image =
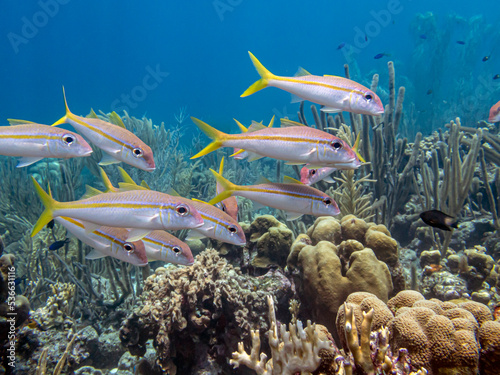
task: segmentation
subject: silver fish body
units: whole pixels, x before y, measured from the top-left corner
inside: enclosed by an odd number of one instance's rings
[[[95,250],[86,257],[89,259],[96,259],[107,256],[110,256],[128,263],[139,266],[145,266],[148,262],[144,244],[140,241],[131,242],[127,241],[128,233],[127,229],[108,227],[103,226],[92,232],[87,232],[85,228],[85,223],[81,221],[66,217],[58,217],[54,220],[62,225],[77,238],[84,243],[90,246]]]
[[[22,157],[18,167],[29,165],[43,158],[67,158],[89,156],[92,152],[92,148],[80,135],[62,128],[54,128],[48,125],[29,123],[26,124],[0,127],[0,155]]]

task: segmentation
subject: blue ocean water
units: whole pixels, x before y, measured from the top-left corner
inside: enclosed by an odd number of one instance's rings
[[[323,0],[312,3],[303,1],[269,2],[238,0],[214,0],[203,2],[179,2],[167,1],[141,2],[54,0],[23,2],[9,0],[2,2],[0,16],[1,31],[0,52],[2,59],[0,75],[0,120],[6,124],[6,118],[21,118],[43,123],[55,122],[63,113],[61,86],[65,85],[69,106],[75,114],[87,114],[91,108],[106,111],[126,109],[132,116],[152,118],[154,123],[175,124],[174,115],[184,106],[188,113],[226,130],[235,130],[233,117],[245,123],[270,119],[272,115],[295,117],[299,104],[291,104],[288,94],[272,87],[247,98],[238,97],[258,76],[246,52],[251,50],[269,70],[280,75],[293,75],[300,65],[314,74],[344,75],[344,63],[349,62],[353,78],[369,86],[373,73],[381,73],[381,87],[387,89],[387,60],[395,61],[397,84],[407,86],[405,105],[407,119],[412,118],[425,133],[457,116],[478,120],[487,118],[489,107],[498,101],[500,80],[496,81],[491,78],[500,72],[500,50],[494,47],[500,43],[500,3],[491,1],[472,3],[468,1],[443,2],[406,0],[337,2]],[[184,123],[187,131],[198,131],[189,120]],[[391,56],[374,59],[380,52]],[[481,58],[492,55],[485,63]],[[346,47],[337,49],[342,42]]]

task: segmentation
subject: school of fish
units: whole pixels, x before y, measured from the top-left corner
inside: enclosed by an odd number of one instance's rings
[[[364,161],[358,153],[359,137],[353,147],[333,134],[282,118],[280,127],[273,127],[274,116],[268,126],[254,121],[247,127],[235,120],[242,133],[227,134],[192,116],[193,123],[213,141],[190,159],[202,157],[222,147],[233,148],[232,157],[238,161],[245,159],[250,162],[266,157],[284,161],[288,164],[302,166],[299,181],[285,175],[284,182],[272,182],[263,178],[255,184],[237,185],[223,177],[224,157],[220,162],[219,171],[210,169],[216,180],[216,196],[208,202],[181,197],[171,188],[166,192],[153,191],[143,180],[139,185],[119,166],[119,171],[123,181],[116,188],[101,167],[101,175],[106,191],[101,191],[89,186],[85,195],[79,201],[59,202],[32,177],[34,187],[45,208],[30,235],[35,235],[46,226],[52,229],[54,220],[79,240],[93,248],[86,259],[97,259],[109,256],[137,266],[145,266],[151,261],[160,261],[189,266],[195,262],[189,245],[166,231],[189,229],[186,241],[207,237],[238,246],[246,246],[245,234],[238,222],[238,196],[252,200],[255,204],[283,210],[288,220],[296,220],[303,215],[334,216],[340,213],[339,207],[332,197],[311,186],[320,181],[334,183],[332,175],[336,170],[357,169]],[[92,145],[104,152],[99,165],[107,165],[121,162],[152,173],[156,167],[151,148],[125,127],[119,116],[113,112],[114,124],[103,120],[94,115],[83,117],[73,114],[69,109],[63,87],[65,115],[50,126],[29,121],[9,119],[10,126],[0,127],[0,155],[20,157],[17,167],[25,167],[45,158],[61,158],[88,157],[92,152]],[[267,87],[276,87],[292,94],[292,101],[307,100],[320,105],[323,112],[334,113],[343,111],[376,116],[383,114],[384,107],[379,97],[369,89],[352,80],[331,75],[315,76],[301,68],[295,77],[276,76],[268,70],[249,52],[251,60],[261,78],[249,87],[240,97],[247,97]],[[438,210],[421,214],[423,219],[429,225],[449,230],[451,223],[439,224],[444,220],[452,219]],[[493,123],[500,122],[500,101],[491,107],[488,120]],[[56,250],[69,242],[67,238],[51,244],[50,250]],[[77,133],[56,126],[61,124],[70,124]]]

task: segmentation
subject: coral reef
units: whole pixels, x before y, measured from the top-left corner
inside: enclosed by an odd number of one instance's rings
[[[300,235],[292,246],[288,261],[288,267],[294,270],[294,276],[297,286],[297,291],[306,309],[315,322],[325,325],[334,333],[331,317],[335,315],[350,293],[357,292],[371,292],[386,302],[395,293],[404,289],[404,280],[398,258],[398,245],[384,226],[366,222],[351,215],[344,216],[341,222],[331,217],[324,217],[316,219],[314,225],[308,229],[307,235]]]
[[[228,263],[213,249],[207,249],[196,257],[194,265],[186,268],[171,266],[167,268],[159,268],[146,281],[140,307],[124,322],[120,335],[122,343],[132,353],[141,355],[145,353],[147,339],[152,338],[158,355],[158,362],[164,371],[173,371],[176,367],[180,373],[187,373],[195,369],[210,368],[215,372],[224,368],[224,360],[239,340],[248,336],[251,329],[267,329],[267,325],[261,315],[266,309],[264,297],[271,294],[278,301],[287,301],[291,294],[291,286],[286,278],[281,277],[278,271],[271,270],[265,275],[255,278],[244,275]],[[191,361],[193,357],[197,358],[196,362]]]
[[[291,230],[284,224],[280,222],[271,215],[263,215],[256,218],[245,232],[248,239],[247,249],[251,255],[251,263],[254,267],[267,268],[271,265],[277,265],[281,267],[285,267],[290,248],[294,240],[294,236]]]

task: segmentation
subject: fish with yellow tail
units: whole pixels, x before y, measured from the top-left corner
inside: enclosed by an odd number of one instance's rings
[[[248,157],[249,162],[262,157],[268,157],[286,161],[290,164],[309,164],[311,168],[329,166],[336,167],[340,169],[357,169],[361,164],[358,157],[345,141],[327,132],[305,126],[292,126],[284,128],[270,128],[258,123],[253,123],[245,134],[226,134],[212,127],[201,120],[191,117],[194,123],[209,137],[214,141],[190,159],[194,159],[205,155],[222,147],[231,147],[241,149],[256,154]]]
[[[285,176],[284,183],[275,183],[268,181],[255,185],[250,185],[242,186],[233,184],[218,173],[211,169],[210,170],[224,190],[208,203],[215,204],[231,196],[240,196],[245,197],[262,205],[282,210],[286,212],[287,220],[295,220],[306,214],[316,216],[333,216],[338,215],[340,211],[335,201],[331,197],[317,189],[303,184],[299,181]]]
[[[238,220],[238,207],[237,198],[231,196],[218,203],[221,209],[236,221]],[[219,171],[218,174],[223,175],[224,162],[224,158],[223,156],[220,163]],[[216,185],[216,194],[222,193],[223,189],[222,187],[218,182]]]
[[[128,241],[137,241],[154,230],[169,230],[192,229],[203,225],[203,220],[190,200],[150,190],[138,190],[113,193],[103,193],[77,201],[65,202],[58,202],[43,190],[36,180],[32,177],[36,191],[46,208],[32,230],[31,237],[35,235],[55,217],[63,216],[85,221],[85,228],[87,232],[92,232],[102,226],[112,226],[122,228],[135,228],[129,231]]]
[[[203,220],[203,225],[193,229],[188,232],[187,240],[192,240],[207,237],[239,246],[244,246],[246,243],[246,238],[243,230],[235,218],[234,219],[225,212],[214,206],[202,201],[193,199],[194,200],[188,200],[200,215]],[[149,187],[137,185],[129,175],[123,170],[121,170],[122,177],[126,182],[119,184],[118,192],[125,191],[149,191]],[[109,181],[103,170],[102,172],[107,191],[116,191]],[[169,194],[175,198],[179,195],[174,189],[170,189]]]
[[[122,126],[117,125],[92,117],[88,118],[75,115],[69,109],[63,87],[63,93],[66,111],[66,114],[51,126],[56,126],[60,124],[67,123],[71,124],[75,129],[97,147],[104,151],[104,155],[99,165],[107,165],[122,162],[146,171],[151,171],[155,170],[155,164],[151,148],[134,134]]]
[[[246,97],[269,86],[276,87],[291,93],[295,101],[307,100],[322,105],[321,111],[331,113],[346,111],[359,114],[375,115],[379,115],[384,112],[384,108],[380,99],[373,91],[358,83],[349,79],[341,77],[328,75],[322,76],[312,75],[303,70],[299,76],[291,77],[283,77],[275,75],[265,68],[255,56],[250,52],[248,52],[255,67],[261,78],[249,87],[240,97]]]
[[[127,241],[129,231],[126,229],[102,226],[89,234],[85,229],[84,222],[67,217],[55,217],[55,220],[62,225],[72,234],[82,242],[94,248],[86,257],[86,259],[99,259],[105,257],[110,256],[128,263],[139,266],[144,266],[148,264],[148,259],[146,253],[145,246],[142,241],[135,241],[133,242]]]
[[[92,152],[90,145],[79,135],[66,129],[54,128],[48,125],[39,124],[23,120],[8,119],[12,126],[4,126],[0,127],[0,155],[9,156],[20,157],[18,168],[30,165],[44,158],[68,158],[89,156]]]

